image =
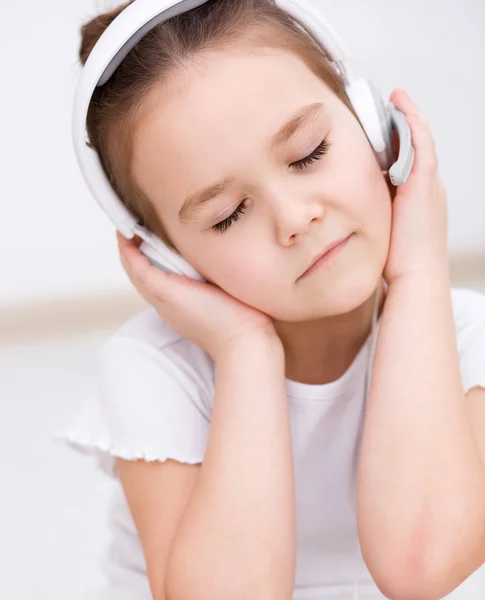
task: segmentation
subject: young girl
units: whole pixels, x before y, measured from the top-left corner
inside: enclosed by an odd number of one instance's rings
[[[104,344],[100,357],[99,388],[64,437],[77,448],[96,454],[117,484],[110,521],[112,541],[104,562],[108,588],[95,597],[106,600],[300,600],[350,598],[358,580],[361,598],[437,599],[454,590],[485,560],[485,297],[474,291],[450,289],[447,250],[446,193],[438,173],[436,152],[427,121],[405,92],[397,89],[390,98],[410,124],[416,159],[408,181],[395,190],[380,167],[340,79],[319,47],[271,0],[214,0],[157,26],[138,42],[107,84],[95,90],[88,117],[89,136],[118,195],[145,225],[185,258],[205,279],[205,283],[165,272],[151,265],[134,241],[118,237],[122,263],[136,289],[153,307],[127,322]],[[85,62],[97,39],[127,4],[84,25],[80,59]]]

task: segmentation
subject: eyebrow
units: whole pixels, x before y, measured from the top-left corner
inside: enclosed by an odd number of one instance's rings
[[[323,103],[314,103],[298,110],[281,128],[271,139],[270,146],[272,150],[286,142],[300,130],[316,120],[323,108]],[[182,207],[179,212],[179,220],[184,224],[196,217],[204,206],[221,194],[234,182],[234,178],[228,177],[221,181],[189,196],[184,202]]]

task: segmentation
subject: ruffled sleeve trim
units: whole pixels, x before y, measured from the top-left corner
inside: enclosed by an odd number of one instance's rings
[[[75,431],[66,431],[54,435],[54,441],[66,444],[76,451],[85,455],[94,457],[100,469],[112,478],[117,478],[116,467],[116,458],[120,458],[126,460],[143,460],[149,462],[164,462],[169,459],[186,464],[199,464],[203,462],[204,456],[201,454],[184,455],[179,451],[171,453],[161,453],[154,449],[130,449],[118,447],[107,439],[94,438],[87,434]]]
[[[82,453],[96,457],[100,468],[109,475],[116,477],[116,457],[127,460],[164,461],[170,459],[189,464],[203,463],[210,427],[210,405],[202,387],[194,377],[190,365],[179,356],[169,353],[169,349],[158,349],[135,340],[119,339],[105,344],[99,360],[97,381],[93,390],[87,396],[72,420],[54,437],[55,441],[65,442],[72,448]]]

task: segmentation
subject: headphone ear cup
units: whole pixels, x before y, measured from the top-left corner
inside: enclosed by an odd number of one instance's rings
[[[352,82],[346,86],[346,91],[347,95],[355,111],[373,149],[380,166],[382,170],[388,171],[392,165],[393,159],[393,144],[391,120],[388,111],[385,106],[381,95],[375,86],[367,79],[362,78]]]
[[[166,246],[161,239],[153,234],[148,234],[150,241],[143,241],[140,246],[139,249],[148,259],[152,265],[163,270],[168,273],[183,275],[202,282],[206,281],[183,257]]]

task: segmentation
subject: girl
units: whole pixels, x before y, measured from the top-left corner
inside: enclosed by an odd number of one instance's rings
[[[200,272],[206,283],[160,271],[139,252],[139,242],[118,238],[122,263],[136,289],[153,307],[122,326],[105,344],[100,356],[99,389],[64,437],[77,448],[96,453],[117,484],[111,511],[112,545],[104,563],[109,585],[98,597],[107,600],[290,600],[349,598],[358,580],[364,598],[437,599],[456,588],[485,561],[485,298],[476,292],[450,289],[447,255],[446,193],[439,176],[434,141],[423,115],[404,91],[396,89],[390,101],[407,116],[416,152],[409,181],[395,190],[381,169],[339,78],[320,49],[272,0],[214,0],[161,24],[140,40],[107,84],[95,90],[88,117],[89,136],[118,195],[139,219]],[[125,5],[85,24],[80,58],[84,63],[98,38]],[[375,350],[371,333],[378,333]]]

